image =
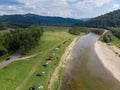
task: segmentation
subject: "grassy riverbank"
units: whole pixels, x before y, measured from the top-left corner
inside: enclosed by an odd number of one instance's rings
[[[47,87],[49,83],[50,78],[54,70],[58,64],[61,57],[61,56],[66,48],[70,43],[75,36],[70,34],[68,34],[67,30],[63,31],[65,30],[60,31],[58,30],[56,31],[46,31],[41,39],[40,44],[39,46],[38,46],[34,49],[25,55],[25,56],[34,54],[40,52],[41,52],[41,54],[35,58],[31,58],[27,60],[16,61],[12,63],[6,67],[2,69],[0,69],[0,88],[3,90],[15,90],[18,86],[18,90],[26,90],[31,86],[35,85],[38,89],[39,83],[42,83],[44,87],[44,90],[47,90]],[[53,61],[49,63],[48,68],[41,66],[47,62],[46,60],[51,54],[52,56],[54,52],[54,48],[55,48],[60,44],[64,42],[65,40],[69,40],[65,45],[62,45],[60,49],[58,51],[54,57]],[[45,72],[44,76],[40,77],[38,77],[35,75],[44,71]],[[68,39],[72,39],[70,40]]]

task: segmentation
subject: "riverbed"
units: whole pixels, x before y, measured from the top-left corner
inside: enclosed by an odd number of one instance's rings
[[[99,39],[100,35],[98,35],[94,33],[90,33],[80,38],[76,43],[72,50],[71,57],[71,58],[68,63],[65,70],[61,83],[60,90],[120,90],[120,85],[119,81],[115,78],[114,77],[114,76],[104,65],[101,61],[97,54],[95,50],[95,44],[98,39]]]

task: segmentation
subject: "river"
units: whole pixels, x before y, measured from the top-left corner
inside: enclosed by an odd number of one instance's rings
[[[120,90],[120,84],[113,76],[104,66],[98,57],[95,50],[95,44],[98,39],[99,39],[100,35],[98,35],[94,33],[90,33],[80,38],[76,43],[72,50],[71,57],[71,58],[68,63],[65,70],[64,74],[61,81],[60,90]]]

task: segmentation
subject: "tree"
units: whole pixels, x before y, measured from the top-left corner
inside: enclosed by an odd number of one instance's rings
[[[87,33],[91,31],[87,28],[83,27],[73,27],[69,29],[69,33],[76,35],[79,35],[81,33]]]
[[[114,38],[114,37],[110,31],[108,31],[103,37],[103,41],[107,43],[111,42]]]
[[[4,36],[4,46],[8,52],[18,50],[23,50],[21,51],[26,52],[30,50],[35,46],[37,45],[39,41],[41,36],[42,36],[43,30],[43,29],[39,27],[35,27],[33,26],[25,29],[21,28],[20,28],[16,30],[10,30],[10,32],[5,33]]]

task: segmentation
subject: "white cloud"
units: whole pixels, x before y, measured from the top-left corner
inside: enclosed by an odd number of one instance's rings
[[[27,8],[34,10],[31,12],[38,14],[45,15],[56,16],[71,17],[72,16],[71,11],[69,8],[69,6],[68,1],[71,1],[72,2],[77,0],[59,0],[60,1],[56,0],[19,0],[19,2],[21,2],[25,4],[24,8],[27,9],[29,9]]]
[[[1,5],[0,7],[0,11],[3,11],[6,10],[4,11],[9,10],[16,10],[18,9],[14,6],[7,6]]]
[[[95,7],[100,7],[107,3],[108,3],[112,0],[82,0],[84,1],[80,1],[77,3],[75,5],[76,8],[87,9],[91,9]]]
[[[113,4],[113,9],[116,10],[120,8],[120,5],[118,4]]]
[[[113,1],[115,0],[15,0],[22,4],[13,5],[7,4],[9,5],[0,5],[0,15],[3,14],[20,14],[33,13],[41,15],[55,16],[68,17],[77,18],[90,17],[94,17],[105,13],[110,11],[118,9],[120,6],[119,4],[113,4]],[[114,3],[116,3],[115,1]]]
[[[15,10],[17,10],[17,7],[13,6],[8,6],[8,9]]]

